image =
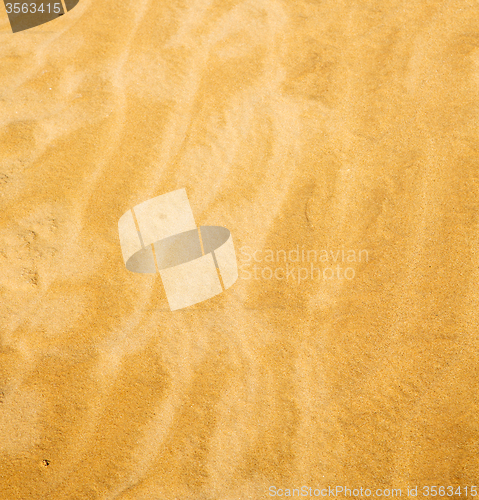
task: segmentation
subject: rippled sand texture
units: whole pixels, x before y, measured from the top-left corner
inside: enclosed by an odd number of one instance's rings
[[[477,247],[478,200],[479,4],[465,1],[218,0],[154,1],[84,0],[70,13],[41,27],[12,35],[0,4],[0,323],[0,498],[8,500],[208,500],[268,499],[268,487],[332,486],[404,488],[415,485],[471,485],[479,478],[478,252]],[[352,263],[357,277],[351,280],[239,280],[231,289],[209,301],[171,313],[159,277],[129,273],[123,265],[116,223],[125,211],[144,200],[185,186],[198,223],[229,227],[238,249],[368,249],[370,262]]]

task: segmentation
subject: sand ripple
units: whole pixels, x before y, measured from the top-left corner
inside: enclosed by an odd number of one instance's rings
[[[71,13],[43,26],[13,35],[0,8],[0,299],[0,498],[5,500],[262,499],[271,485],[281,488],[336,485],[405,488],[416,484],[467,485],[477,480],[478,405],[477,318],[478,304],[477,212],[478,5],[461,2],[353,2],[290,0],[156,2],[145,0],[115,2],[83,0]],[[239,279],[231,290],[197,306],[171,313],[159,278],[128,273],[122,262],[116,222],[127,209],[151,197],[185,186],[199,223],[230,227],[237,249],[248,246],[252,251],[306,249],[368,249],[369,262],[353,262],[354,280]]]

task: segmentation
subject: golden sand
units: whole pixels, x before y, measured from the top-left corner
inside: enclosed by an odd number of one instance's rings
[[[69,14],[39,27],[12,35],[4,7],[0,4],[0,498],[7,500],[257,500],[270,497],[269,488],[327,487],[400,488],[429,485],[471,486],[479,481],[478,360],[478,203],[479,3],[470,1],[217,0],[157,1],[82,0]],[[144,200],[185,187],[198,224],[223,226],[231,229],[240,267],[245,265],[245,250],[261,260],[258,280],[242,271],[234,287],[211,300],[171,313],[159,276],[127,272],[122,259],[117,224],[121,214]],[[367,250],[368,259],[350,261],[354,279],[286,279],[268,275],[296,260],[264,262],[266,251]]]

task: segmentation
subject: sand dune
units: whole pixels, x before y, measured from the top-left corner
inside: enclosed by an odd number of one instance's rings
[[[82,0],[70,13],[42,26],[12,35],[5,10],[0,8],[0,331],[0,498],[7,500],[87,500],[269,499],[269,488],[346,486],[377,489],[432,485],[470,486],[478,481],[478,277],[477,230],[478,188],[477,108],[479,89],[479,6],[471,2],[204,0],[177,2]],[[214,299],[171,313],[159,276],[127,272],[118,240],[118,218],[143,200],[185,187],[198,224],[223,226],[232,230],[241,276],[233,287]],[[349,277],[311,276],[311,266],[351,269]],[[322,262],[303,259],[301,251],[327,251]]]

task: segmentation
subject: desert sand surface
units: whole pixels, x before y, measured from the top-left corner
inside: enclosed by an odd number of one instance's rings
[[[479,483],[478,355],[479,23],[479,3],[470,1],[405,0],[172,0],[82,0],[70,13],[39,27],[12,34],[4,6],[0,5],[0,492],[1,500],[236,500],[272,498],[271,489],[345,487],[378,489],[411,487],[429,485],[463,487],[457,498],[474,497],[463,488]],[[230,289],[212,299],[178,311],[170,312],[160,276],[129,273],[122,260],[117,223],[123,213],[144,200],[185,187],[198,224],[227,226],[233,237],[241,276]],[[343,265],[350,277],[298,275],[309,271],[314,249],[327,260],[313,265]]]

